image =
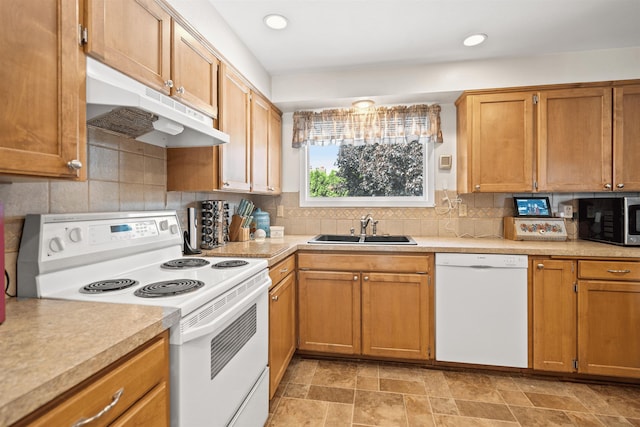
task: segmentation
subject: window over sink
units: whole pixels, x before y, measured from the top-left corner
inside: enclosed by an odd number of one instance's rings
[[[355,109],[347,110],[326,110],[322,112],[298,112],[294,114],[294,131],[293,146],[304,150],[301,160],[300,206],[434,206],[435,171],[434,152],[434,142],[443,142],[440,129],[439,106],[416,105],[408,107],[372,108],[365,111]]]

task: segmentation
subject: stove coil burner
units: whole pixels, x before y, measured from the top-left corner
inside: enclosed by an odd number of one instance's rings
[[[93,294],[105,293],[107,292],[120,290],[128,288],[136,285],[140,282],[130,279],[110,279],[108,280],[103,280],[91,283],[86,285],[80,289],[80,293]]]
[[[229,260],[227,261],[222,261],[212,265],[212,268],[223,269],[227,268],[231,268],[243,266],[249,264],[249,262],[244,260]]]
[[[210,262],[204,259],[198,258],[183,258],[171,260],[166,262],[161,265],[162,268],[171,269],[182,269],[202,267],[210,264]]]
[[[158,282],[146,285],[134,292],[135,296],[146,298],[156,298],[179,295],[195,291],[204,286],[204,282],[198,280],[186,279],[179,279],[175,280],[171,280]]]

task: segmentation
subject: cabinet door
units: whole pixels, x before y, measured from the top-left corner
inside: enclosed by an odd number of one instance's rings
[[[360,273],[313,271],[299,271],[298,286],[299,350],[304,350],[344,354],[360,354]]]
[[[270,293],[269,316],[269,356],[270,378],[270,399],[274,396],[276,390],[284,374],[295,351],[296,346],[295,337],[296,337],[295,328],[296,321],[295,314],[295,273],[293,271],[281,281]]]
[[[473,96],[471,117],[471,192],[506,192],[531,191],[533,187],[533,155],[534,151],[533,140],[534,133],[533,120],[533,92],[515,92]]]
[[[612,92],[609,86],[599,88],[582,88],[544,91],[540,92],[539,115],[538,183],[540,191],[600,191],[610,189],[612,184]]]
[[[269,143],[268,139],[269,133],[269,124],[270,110],[269,103],[263,98],[256,93],[252,93],[251,98],[251,192],[267,193],[268,185],[268,153]]]
[[[586,281],[579,281],[578,300],[578,357],[580,373],[640,378],[640,335],[637,330],[640,323],[640,282]]]
[[[570,372],[574,370],[573,362],[576,358],[577,347],[576,334],[576,295],[574,291],[574,285],[576,281],[575,262],[567,260],[542,260],[532,259],[533,325],[533,369],[564,372]]]
[[[271,194],[277,195],[281,193],[281,164],[282,142],[282,120],[279,112],[272,108],[270,111],[269,122],[268,139],[269,143],[267,156],[268,178],[268,182],[267,191]]]
[[[74,159],[84,165],[86,158],[86,125],[84,95],[85,62],[78,38],[79,8],[75,1],[3,0],[0,4],[1,22],[0,29],[0,53],[4,62],[0,70],[0,94],[3,104],[3,111],[0,115],[0,127],[2,134],[0,145],[0,173],[86,179],[86,168],[72,169],[67,164]]]
[[[220,190],[237,191],[246,192],[250,190],[250,137],[249,133],[250,105],[250,89],[234,71],[223,63],[221,67],[220,120],[220,129],[230,135],[230,142],[220,145]]]
[[[362,353],[367,355],[408,359],[428,360],[429,331],[428,319],[429,315],[428,286],[429,276],[421,274],[362,273]]]
[[[85,48],[87,53],[108,65],[168,95],[170,91],[171,17],[156,0],[86,0],[86,10],[88,33],[88,42]]]
[[[613,143],[614,161],[613,165],[614,177],[614,190],[621,191],[640,191],[640,146],[638,142],[640,138],[640,85],[614,87],[614,118]]]
[[[172,66],[171,75],[174,83],[172,94],[186,104],[214,118],[218,117],[218,76],[219,60],[197,39],[177,22],[173,21]]]

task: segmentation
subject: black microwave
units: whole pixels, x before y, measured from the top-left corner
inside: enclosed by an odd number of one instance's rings
[[[604,198],[578,199],[578,237],[583,239],[615,244],[619,245],[640,246],[640,197],[608,197]]]

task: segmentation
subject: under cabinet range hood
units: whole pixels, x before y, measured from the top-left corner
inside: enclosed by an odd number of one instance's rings
[[[113,69],[108,66],[88,57],[87,62],[87,125],[99,128],[117,134],[155,145],[166,147],[199,147],[217,145],[229,142],[229,135],[213,128],[213,119]]]

